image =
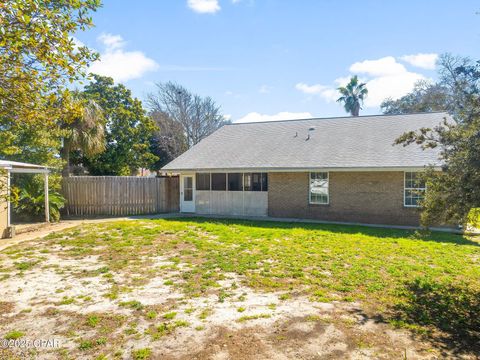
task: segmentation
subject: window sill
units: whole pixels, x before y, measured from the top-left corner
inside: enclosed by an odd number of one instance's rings
[[[314,207],[323,207],[331,205],[328,203],[323,204],[319,203],[310,203],[307,205]]]

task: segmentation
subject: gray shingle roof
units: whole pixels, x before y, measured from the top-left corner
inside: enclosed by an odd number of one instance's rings
[[[292,169],[379,168],[408,168],[423,167],[427,165],[440,165],[438,149],[423,150],[417,145],[413,144],[406,147],[399,145],[393,145],[394,140],[405,132],[423,127],[431,128],[440,124],[447,115],[446,113],[425,113],[405,115],[380,115],[355,117],[329,118],[234,124],[224,126],[172,161],[162,169],[168,171],[199,170],[268,169],[273,170]]]

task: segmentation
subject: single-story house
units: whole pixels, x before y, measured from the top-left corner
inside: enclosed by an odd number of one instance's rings
[[[15,232],[11,222],[10,190],[10,185],[11,175],[17,173],[40,174],[44,174],[45,184],[44,182],[45,200],[45,222],[49,222],[49,211],[48,188],[48,177],[49,171],[47,167],[40,165],[4,160],[0,160],[0,238],[8,238],[13,236]]]
[[[314,219],[328,221],[398,225],[419,225],[418,203],[425,190],[425,185],[417,179],[417,173],[429,165],[442,170],[438,149],[424,149],[414,144],[408,146],[394,145],[395,140],[405,132],[425,127],[432,128],[441,124],[448,114],[439,112],[403,115],[383,115],[352,117],[322,118],[234,124],[224,126],[166,165],[162,170],[180,174],[180,212],[240,216],[268,216],[272,217]]]

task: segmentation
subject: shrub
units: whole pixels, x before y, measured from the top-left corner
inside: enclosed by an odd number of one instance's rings
[[[37,177],[33,177],[28,179],[25,179],[20,183],[18,193],[18,200],[14,206],[14,211],[16,215],[22,218],[35,219],[41,219],[45,211],[45,196],[43,179]],[[49,189],[49,212],[51,221],[58,221],[60,218],[60,210],[64,207],[65,201],[62,195],[53,189]]]

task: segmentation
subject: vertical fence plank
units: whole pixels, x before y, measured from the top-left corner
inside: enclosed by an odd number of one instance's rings
[[[66,210],[67,214],[78,216],[104,215],[113,216],[118,216],[174,212],[179,212],[179,177],[148,178],[144,177],[88,176],[64,178],[62,184],[62,192],[66,200]]]

